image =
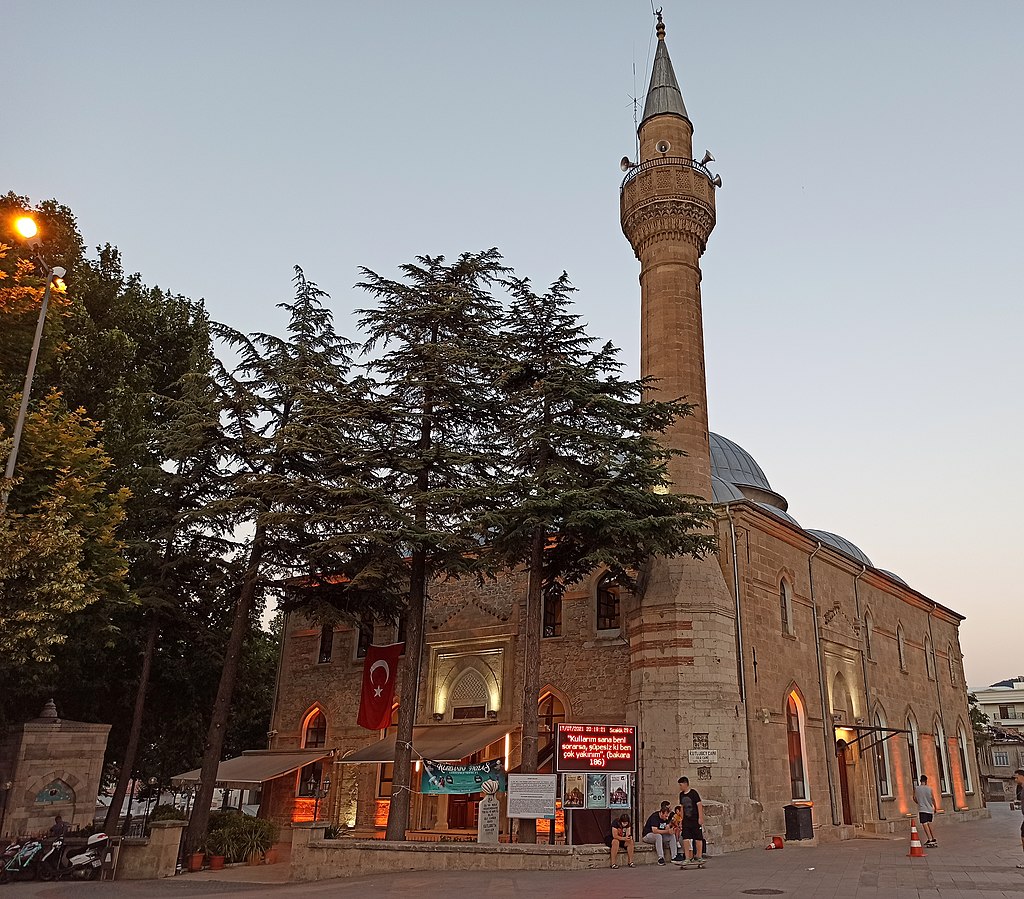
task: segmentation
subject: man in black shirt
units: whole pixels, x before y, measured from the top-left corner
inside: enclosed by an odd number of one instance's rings
[[[678,853],[678,845],[675,837],[670,828],[670,811],[666,808],[661,808],[649,816],[643,828],[643,842],[654,845],[658,856],[658,865],[666,865],[666,848],[670,849],[668,858],[673,859]]]
[[[681,790],[679,797],[679,803],[682,808],[681,841],[685,856],[685,864],[695,864],[703,867],[703,857],[704,839],[702,831],[704,820],[704,813],[702,801],[698,792],[690,787],[688,778],[684,776],[678,780]]]

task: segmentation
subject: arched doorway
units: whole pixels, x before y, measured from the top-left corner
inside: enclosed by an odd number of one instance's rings
[[[836,752],[841,798],[843,824],[850,825],[854,824],[849,777],[849,759],[850,751],[847,742],[840,738],[836,743]]]

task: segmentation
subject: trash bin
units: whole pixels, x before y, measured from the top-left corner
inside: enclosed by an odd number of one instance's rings
[[[791,804],[784,807],[786,834],[786,841],[813,839],[814,835],[813,829],[812,810],[811,806],[800,806]]]

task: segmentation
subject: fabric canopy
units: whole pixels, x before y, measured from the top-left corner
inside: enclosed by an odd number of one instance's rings
[[[256,750],[246,751],[240,756],[220,763],[217,772],[216,786],[220,788],[237,789],[250,789],[258,786],[262,783],[291,773],[307,765],[333,755],[334,749],[279,751]],[[201,769],[196,769],[170,778],[174,785],[192,785],[199,784]]]
[[[452,724],[414,727],[413,735],[413,756],[438,761],[456,762],[471,755],[502,738],[511,731],[512,726],[499,724]],[[386,763],[395,761],[396,734],[391,733],[384,739],[367,747],[350,753],[337,761],[343,763]]]

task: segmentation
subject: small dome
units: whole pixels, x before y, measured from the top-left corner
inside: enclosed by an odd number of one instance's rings
[[[854,559],[870,567],[874,567],[872,562],[861,549],[847,539],[833,533],[821,530],[807,529],[807,533],[816,537],[833,548]]]
[[[763,471],[750,454],[736,443],[715,433],[709,433],[712,474],[733,484],[755,487],[768,491],[772,489]]]
[[[759,502],[755,504],[762,508],[780,518],[797,527],[801,527],[796,519],[786,511],[780,509],[767,503]]]
[[[902,578],[896,574],[890,571],[882,569],[877,569],[882,573],[886,575],[893,580],[905,586],[909,587],[909,584]]]
[[[742,493],[735,485],[712,474],[712,502],[718,504],[723,504],[737,501],[741,501],[745,498]]]

